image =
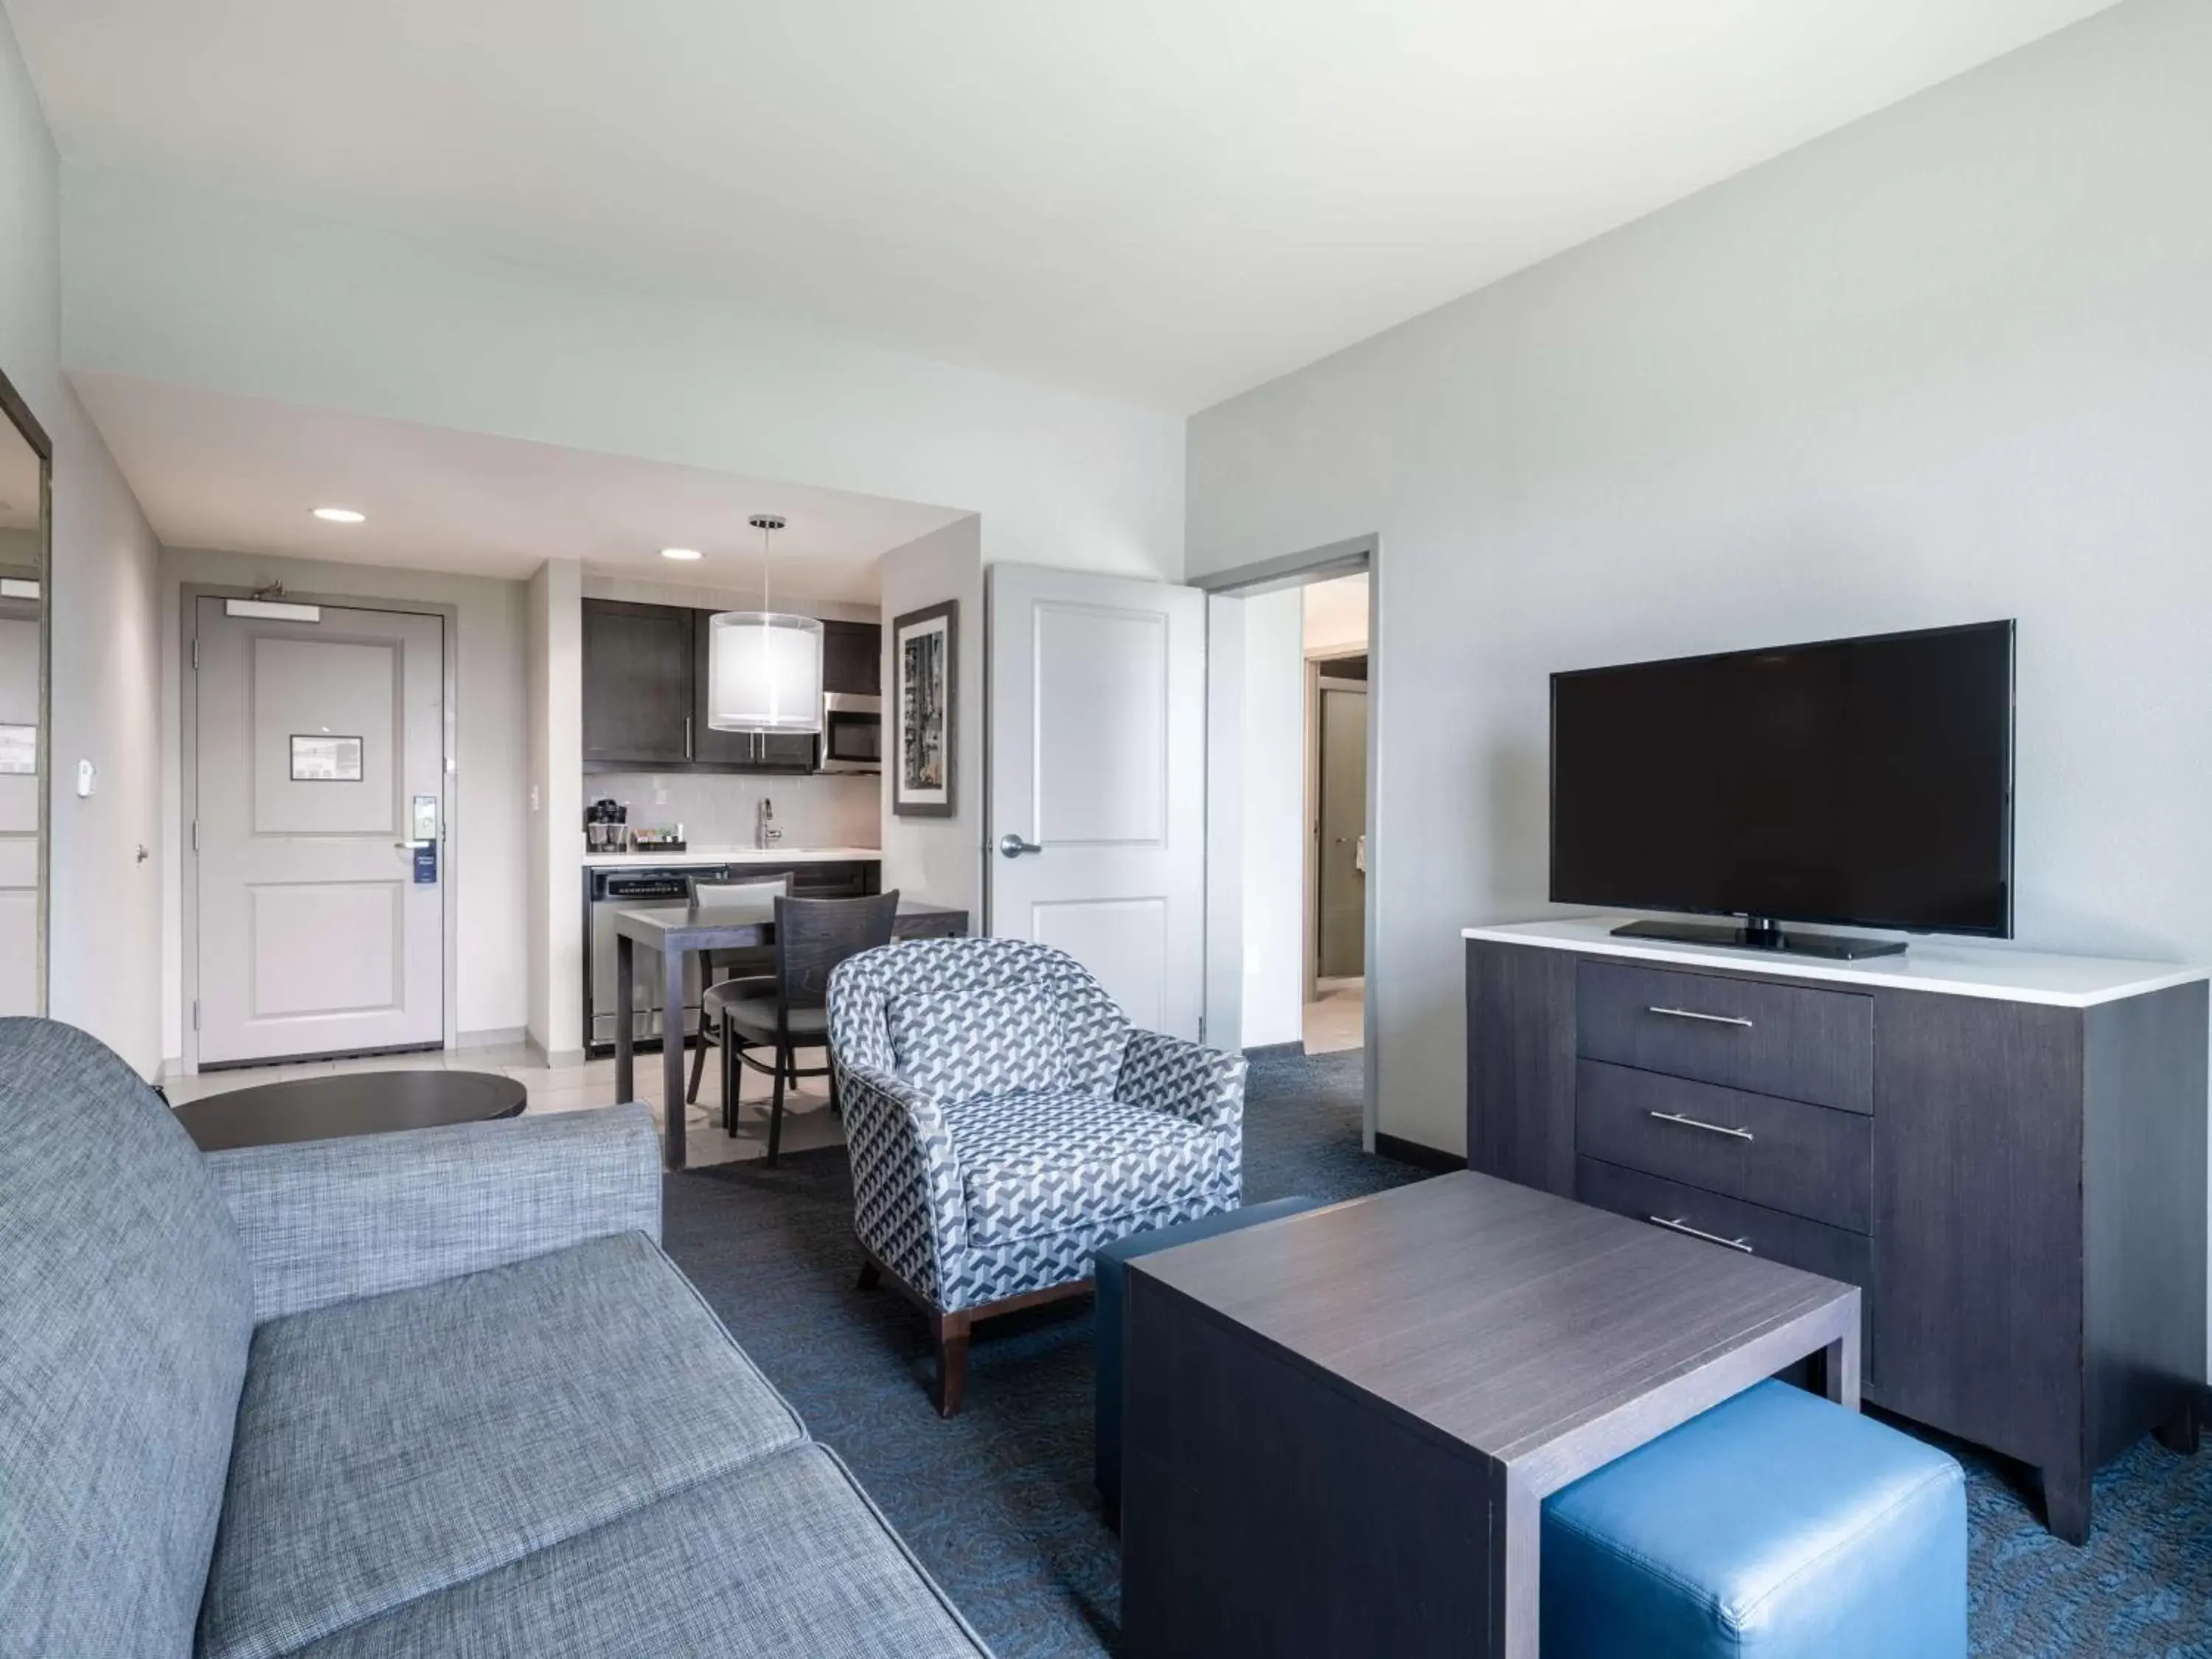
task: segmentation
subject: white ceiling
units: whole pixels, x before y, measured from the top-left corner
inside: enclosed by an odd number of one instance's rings
[[[5,0],[60,147],[73,160],[183,174],[344,210],[422,222],[500,246],[713,289],[737,301],[926,352],[1182,411],[1209,404],[1602,232],[2094,12],[2112,0],[1134,0],[1090,6],[1027,0]]]
[[[580,559],[592,573],[745,591],[759,581],[761,535],[745,524],[754,513],[781,513],[790,524],[775,540],[775,593],[877,603],[876,562],[882,553],[967,515],[960,510],[771,483],[708,471],[188,389],[110,375],[77,373],[71,379],[163,544],[520,578],[550,557]],[[317,506],[351,507],[368,515],[362,526],[325,525],[310,516]],[[702,561],[682,564],[659,556],[667,545],[700,550]]]

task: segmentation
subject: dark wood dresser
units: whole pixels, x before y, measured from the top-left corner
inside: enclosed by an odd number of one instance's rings
[[[1469,1167],[1861,1286],[1867,1400],[2038,1468],[2052,1531],[2077,1543],[2087,1536],[2092,1472],[2148,1431],[2193,1449],[2193,1407],[2206,1361],[2207,984],[2204,969],[1917,942],[1905,956],[1835,963],[1613,938],[1609,918],[1466,930]]]

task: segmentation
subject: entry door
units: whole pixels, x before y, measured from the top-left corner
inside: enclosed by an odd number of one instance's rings
[[[1367,693],[1324,685],[1318,694],[1318,975],[1328,979],[1360,977],[1364,973]]]
[[[198,600],[196,694],[198,1059],[204,1065],[437,1045],[443,1042],[443,622],[441,617],[323,607],[319,623],[232,617],[220,598]],[[418,830],[427,832],[432,857],[417,868]]]
[[[1196,1039],[1204,1005],[1205,597],[1195,588],[1002,564],[988,571],[990,926],[993,933],[1048,944],[1066,951],[1091,970],[1137,1025]]]

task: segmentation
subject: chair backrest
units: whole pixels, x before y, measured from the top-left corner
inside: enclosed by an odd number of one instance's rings
[[[775,921],[774,901],[788,894],[790,878],[787,875],[752,881],[724,883],[696,883],[694,886],[694,902],[698,906],[745,912],[749,916],[756,913],[760,922],[766,923]]]
[[[188,1656],[211,1558],[252,1329],[250,1273],[237,1231],[195,1148],[165,1103],[116,1055],[85,1032],[52,1021],[0,1019],[0,1655]]]
[[[745,882],[694,884],[695,904],[740,912],[766,923],[775,921],[774,901],[788,894],[790,878],[787,875]],[[771,975],[775,971],[772,945],[708,952],[709,981],[730,975],[750,976]]]
[[[947,1009],[968,1028],[969,1042],[986,1045],[1018,992],[1042,991],[1056,1013],[1056,1076],[1051,1086],[1090,1095],[1111,1092],[1131,1029],[1127,1017],[1089,971],[1063,951],[1026,941],[989,937],[906,941],[850,959],[833,976],[829,1012],[834,1061],[904,1077],[893,1030],[896,1007],[902,1000],[939,1013]],[[1008,1040],[1023,1038],[1009,1024]]]
[[[832,972],[853,956],[887,945],[890,940],[900,896],[895,890],[866,897],[847,899],[776,899],[775,903],[775,945],[780,1005],[784,1011],[824,1007]]]

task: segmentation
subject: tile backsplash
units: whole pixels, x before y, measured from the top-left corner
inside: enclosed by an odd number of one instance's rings
[[[608,797],[627,804],[632,827],[683,825],[690,847],[753,845],[757,804],[764,796],[771,800],[784,847],[879,846],[881,842],[881,781],[872,775],[764,775],[701,773],[662,775],[598,773],[582,777],[585,803]]]

